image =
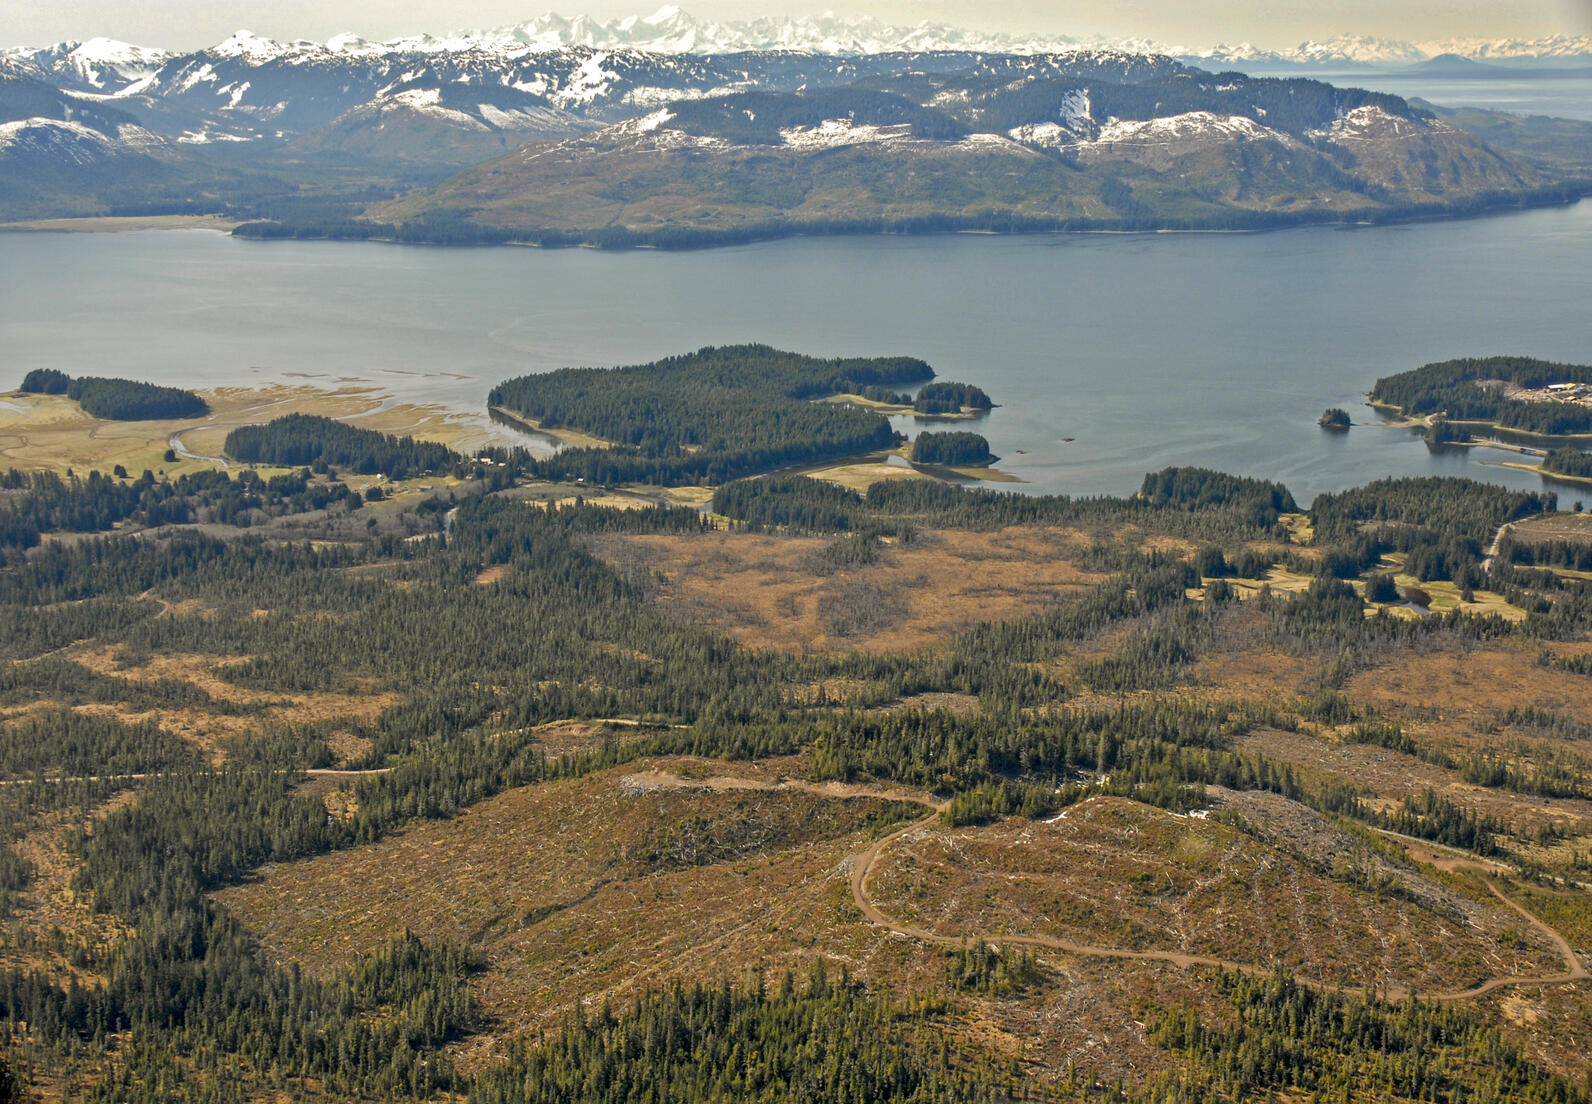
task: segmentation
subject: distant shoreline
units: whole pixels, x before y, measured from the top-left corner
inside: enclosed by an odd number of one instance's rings
[[[100,216],[67,217],[17,221],[0,223],[0,230],[19,232],[43,232],[114,233],[149,230],[166,230],[185,229],[208,230],[230,234],[240,225],[242,221],[217,214],[202,215]]]
[[[1592,197],[1592,181],[1577,181],[1521,194],[1481,198],[1472,204],[1427,207],[1403,212],[1235,212],[1235,225],[1170,225],[1149,220],[1140,225],[1015,215],[1003,226],[990,226],[986,217],[949,216],[897,221],[868,219],[833,222],[782,222],[716,229],[674,228],[646,231],[624,229],[511,231],[482,226],[455,241],[405,233],[403,228],[371,222],[368,234],[359,225],[342,224],[335,230],[245,220],[214,213],[128,216],[72,216],[0,222],[0,231],[21,232],[119,233],[158,230],[209,230],[252,241],[350,241],[429,246],[506,246],[536,248],[589,248],[612,251],[635,249],[686,251],[755,244],[794,238],[951,235],[999,237],[1047,235],[1240,235],[1308,227],[1358,228],[1490,217],[1511,212],[1573,206]]]
[[[1592,196],[1592,180],[1576,180],[1525,191],[1476,195],[1448,204],[1434,203],[1389,210],[1272,212],[1232,210],[1230,217],[1189,220],[1147,218],[1142,221],[1038,216],[1007,212],[967,216],[950,214],[898,219],[879,217],[826,221],[773,221],[720,228],[664,227],[645,231],[613,226],[599,229],[547,228],[512,229],[472,224],[452,224],[445,235],[427,234],[423,227],[380,223],[341,223],[334,227],[299,226],[267,221],[244,222],[232,232],[237,238],[260,241],[291,240],[363,241],[434,246],[511,246],[537,248],[591,248],[615,251],[638,249],[685,251],[755,244],[792,238],[961,235],[967,236],[1197,234],[1246,234],[1307,227],[1353,228],[1460,220],[1556,207],[1570,208]]]

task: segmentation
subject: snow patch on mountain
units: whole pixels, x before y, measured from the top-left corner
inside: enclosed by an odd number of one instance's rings
[[[954,145],[963,152],[986,152],[995,151],[1033,155],[1033,151],[1023,149],[1020,143],[1015,142],[1007,136],[988,132],[976,132],[965,136]]]
[[[247,30],[240,30],[209,49],[209,53],[225,58],[243,58],[256,62],[274,60],[291,55],[311,53],[323,48],[312,42],[300,41],[289,44],[258,36]]]
[[[1408,138],[1424,132],[1427,128],[1414,120],[1394,115],[1375,105],[1365,105],[1341,114],[1329,128],[1310,132],[1311,137],[1337,142],[1381,141],[1390,138]]]
[[[1015,141],[1024,144],[1057,149],[1078,144],[1082,140],[1079,134],[1058,123],[1044,123],[1040,124],[1027,124],[1013,128],[1008,132],[1008,136]]]
[[[441,105],[441,90],[431,89],[412,89],[398,92],[388,97],[387,101],[447,122],[465,129],[489,130],[485,123],[466,112]]]
[[[1298,145],[1297,141],[1288,135],[1242,115],[1223,115],[1207,111],[1194,111],[1146,120],[1126,120],[1111,118],[1096,129],[1085,116],[1073,116],[1070,126],[1052,122],[1019,126],[1007,132],[1011,140],[1027,145],[1094,153],[1110,152],[1120,147],[1163,147],[1168,150],[1178,147],[1192,148],[1203,143],[1214,142],[1230,143],[1268,140],[1287,145]]]
[[[783,146],[807,152],[866,144],[897,144],[914,140],[911,124],[881,126],[855,123],[851,119],[827,119],[817,126],[781,128],[780,133]]]
[[[1236,140],[1283,139],[1283,135],[1244,116],[1234,115],[1220,115],[1207,111],[1195,111],[1147,120],[1110,120],[1101,127],[1096,140],[1100,144],[1177,142],[1198,139]]]
[[[97,89],[118,89],[150,75],[174,55],[166,51],[138,46],[112,39],[96,37],[76,45],[51,66],[56,73],[74,73],[84,85]]]
[[[570,77],[567,83],[549,98],[563,106],[587,104],[600,97],[605,97],[610,93],[613,81],[618,78],[618,74],[604,69],[602,64],[610,58],[607,52],[598,52],[591,55]]]
[[[489,125],[501,130],[526,130],[557,127],[567,128],[570,124],[566,115],[550,110],[504,109],[491,104],[481,103],[476,106],[480,116]]]
[[[0,124],[0,157],[8,158],[32,155],[43,156],[57,163],[88,165],[108,157],[114,152],[115,142],[104,134],[80,123],[39,117],[31,118]]]

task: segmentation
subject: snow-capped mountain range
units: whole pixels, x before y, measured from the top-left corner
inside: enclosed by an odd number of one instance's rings
[[[1373,63],[1402,67],[1442,54],[1531,60],[1552,69],[1592,61],[1592,39],[1561,36],[1532,43],[1397,43],[1349,37],[1275,53],[1245,45],[1196,52],[1144,42],[1108,43],[994,36],[931,24],[895,28],[873,19],[826,16],[715,23],[666,7],[648,17],[607,21],[550,15],[500,30],[371,42],[346,33],[322,42],[280,41],[240,31],[207,49],[178,53],[103,39],[0,52],[0,208],[55,212],[69,196],[78,210],[169,206],[204,180],[235,195],[282,190],[286,178],[342,182],[350,170],[399,191],[535,143],[563,142],[676,105],[748,92],[793,95],[865,87],[898,89],[926,107],[975,87],[1018,89],[1062,81],[1071,91],[1157,84],[1149,103],[1127,100],[1110,116],[1139,126],[1130,133],[1103,115],[1081,130],[1071,126],[1066,102],[1053,115],[1015,118],[989,132],[974,119],[971,142],[994,140],[1086,160],[1103,148],[1155,147],[1161,160],[1198,148],[1253,143],[1255,126],[1271,126],[1241,111],[1182,102],[1187,87],[1210,81],[1211,71],[1298,67],[1300,74]],[[799,135],[808,144],[856,135],[824,116]]]
[[[587,16],[568,17],[551,12],[512,27],[437,36],[425,34],[375,42],[347,33],[322,42],[273,40],[240,31],[203,53],[246,59],[255,63],[399,55],[475,53],[514,57],[581,46],[593,50],[699,55],[773,51],[793,51],[845,56],[885,53],[949,51],[1038,55],[1086,48],[1171,56],[1209,65],[1404,66],[1449,54],[1480,61],[1592,63],[1592,35],[1557,34],[1535,39],[1455,39],[1414,42],[1349,34],[1275,50],[1246,43],[1198,47],[1136,39],[1114,40],[1056,35],[1020,35],[980,32],[925,21],[911,26],[890,25],[871,17],[845,17],[831,14],[721,22],[696,18],[677,7],[668,5],[649,15],[603,21]],[[32,64],[58,81],[101,92],[139,91],[137,85],[179,54],[174,52],[98,38],[38,48],[0,49],[0,57]]]

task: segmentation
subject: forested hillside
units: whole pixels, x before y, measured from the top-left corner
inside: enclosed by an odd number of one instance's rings
[[[800,233],[832,234],[1050,230],[1251,229],[1348,219],[1381,221],[1570,200],[1587,187],[1565,170],[1497,151],[1427,111],[1394,96],[1301,79],[1260,78],[1171,67],[1126,76],[1081,71],[1049,72],[1038,62],[1023,76],[914,69],[839,88],[755,89],[659,101],[652,112],[553,144],[533,145],[465,170],[435,187],[370,206],[355,223],[261,222],[238,230],[248,236],[357,236],[445,242],[533,242],[543,245],[701,247]]]
[[[1505,428],[1540,435],[1586,434],[1592,431],[1592,408],[1578,402],[1512,398],[1511,392],[1520,389],[1539,391],[1555,383],[1592,384],[1592,367],[1548,362],[1531,358],[1502,356],[1445,361],[1377,380],[1371,391],[1371,401],[1393,407],[1413,417],[1443,413],[1448,420],[1493,423]]]
[[[1379,1099],[1584,1101],[1585,877],[1592,776],[1580,717],[1592,584],[1513,543],[1485,552],[1496,526],[1562,520],[1549,499],[1461,481],[1392,480],[1317,500],[1306,518],[1283,485],[1184,467],[1149,474],[1137,496],[1081,499],[996,493],[908,478],[856,492],[788,473],[720,485],[712,509],[595,507],[521,453],[479,470],[415,443],[316,421],[271,423],[254,440],[265,463],[305,448],[322,467],[450,466],[448,481],[363,504],[333,473],[3,477],[0,498],[7,544],[0,574],[0,1011],[10,1063],[32,1092],[99,1101],[645,1100],[1200,1101],[1376,1091]],[[494,397],[527,416],[603,433],[671,479],[837,446],[877,418],[810,399],[927,378],[921,361],[815,359],[741,346],[626,369],[558,373],[506,383]],[[914,612],[916,598],[970,617],[922,646],[861,646]],[[767,588],[798,586],[791,610],[721,576],[689,603],[685,577],[762,556]],[[740,640],[807,603],[837,626],[824,646]],[[329,505],[371,515],[335,541],[273,525]],[[1382,576],[1429,589],[1426,616],[1382,595]],[[1438,686],[1441,714],[1398,690],[1405,676]],[[1538,1020],[1498,1015],[1481,986],[1503,990]],[[985,612],[1009,588],[1019,593],[1010,617]],[[1037,556],[1040,570],[1020,581],[1008,565]]]

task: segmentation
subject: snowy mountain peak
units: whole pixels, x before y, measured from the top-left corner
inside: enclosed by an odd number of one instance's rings
[[[1177,56],[1205,66],[1263,66],[1274,64],[1320,68],[1412,65],[1446,54],[1482,61],[1543,61],[1592,64],[1592,35],[1555,34],[1536,39],[1463,39],[1411,42],[1348,33],[1275,51],[1249,42],[1199,49],[1136,39],[1077,38],[1060,34],[1010,35],[969,30],[923,20],[911,26],[889,25],[872,16],[783,16],[721,22],[696,18],[677,5],[665,5],[648,14],[603,21],[586,15],[569,17],[551,11],[516,26],[438,36],[423,34],[374,43],[352,33],[336,34],[324,44],[305,41],[283,42],[240,30],[202,54],[208,58],[236,59],[253,66],[284,59],[292,63],[405,54],[480,54],[507,60],[572,48],[671,55],[699,55],[777,51],[843,56],[942,51],[1033,56],[1099,48],[1121,54]],[[122,92],[147,79],[177,54],[102,38],[35,49],[7,48],[0,55],[12,67],[30,63],[84,91]]]
[[[250,31],[241,29],[211,48],[208,53],[222,57],[238,57],[257,62],[271,60],[285,55],[297,48],[311,48],[314,44],[303,42],[287,44],[256,35]]]
[[[175,55],[169,51],[139,46],[108,38],[96,37],[82,42],[64,41],[42,49],[14,48],[0,51],[0,55],[13,66],[33,67],[37,75],[82,90],[114,92],[155,72]]]

